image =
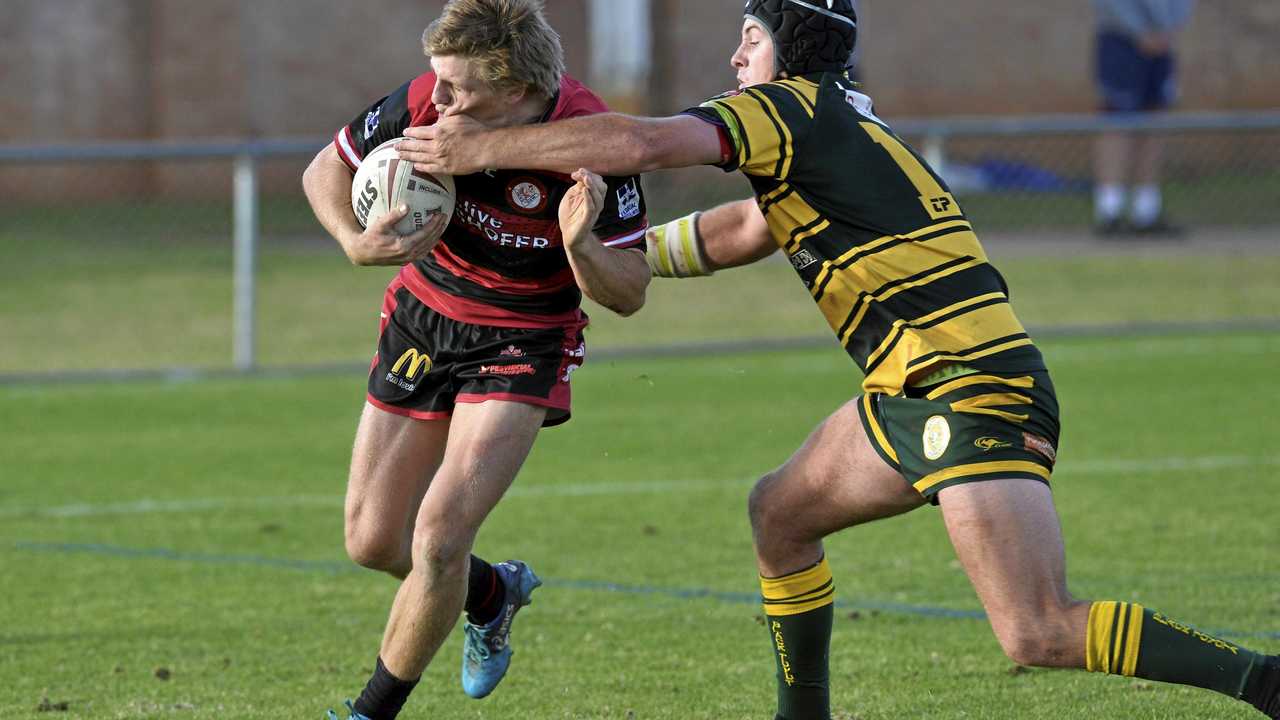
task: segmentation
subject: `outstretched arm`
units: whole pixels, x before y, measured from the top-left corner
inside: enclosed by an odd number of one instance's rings
[[[706,211],[681,218],[650,230],[647,239],[647,257],[653,274],[662,277],[692,277],[708,275],[717,270],[750,264],[770,255],[778,249],[765,220],[754,200],[749,199],[728,203]]]
[[[709,123],[690,116],[651,118],[608,113],[548,123],[489,129],[462,115],[445,116],[432,126],[407,128],[405,135],[410,138],[396,146],[401,158],[413,162],[417,170],[461,176],[489,169],[534,169],[572,173],[583,166],[603,175],[626,176],[654,170],[720,163],[724,157],[719,130]]]

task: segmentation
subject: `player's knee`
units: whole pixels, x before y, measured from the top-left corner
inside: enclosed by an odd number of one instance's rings
[[[412,559],[414,568],[430,578],[442,578],[465,574],[471,547],[470,539],[459,533],[451,532],[444,528],[420,526],[413,539]]]
[[[388,533],[380,533],[374,530],[348,523],[345,536],[345,547],[348,555],[353,562],[365,568],[386,572],[397,572],[405,563],[404,537],[394,537]]]
[[[748,513],[752,529],[755,534],[770,533],[777,525],[780,509],[777,503],[772,501],[772,494],[771,489],[776,479],[776,473],[769,473],[758,480],[749,494],[748,501]]]
[[[1082,651],[1083,634],[1074,632],[1064,614],[1050,612],[1038,617],[993,623],[997,638],[1005,654],[1016,664],[1026,666],[1051,667],[1070,667],[1075,665],[1073,658]]]

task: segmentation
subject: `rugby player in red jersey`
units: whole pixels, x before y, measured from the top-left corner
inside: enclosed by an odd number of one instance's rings
[[[484,697],[498,684],[509,666],[511,620],[541,581],[523,561],[490,564],[469,553],[480,525],[512,483],[540,428],[565,422],[570,415],[570,376],[584,361],[582,294],[624,316],[642,307],[650,273],[643,251],[647,222],[639,177],[601,178],[582,169],[570,175],[547,171],[496,170],[456,177],[456,208],[450,224],[437,214],[420,232],[401,237],[392,229],[406,211],[393,212],[361,229],[349,203],[351,179],[366,153],[415,126],[433,125],[441,118],[459,114],[493,127],[541,123],[603,112],[607,108],[591,91],[564,73],[562,48],[536,0],[452,0],[423,36],[432,69],[362,111],[312,162],[303,179],[314,213],[355,265],[404,265],[384,296],[379,344],[354,445],[345,509],[346,549],[354,562],[401,578],[372,679],[351,708],[351,719],[393,719],[463,610],[468,613],[461,683],[469,696]]]

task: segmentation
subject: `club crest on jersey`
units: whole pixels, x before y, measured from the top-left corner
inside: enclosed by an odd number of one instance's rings
[[[637,179],[633,178],[617,190],[618,207],[619,218],[623,220],[631,219],[641,214],[641,199]]]
[[[366,115],[364,126],[364,132],[366,141],[372,139],[380,123],[380,115],[382,107],[380,106]]]
[[[545,186],[536,179],[528,177],[520,177],[512,181],[507,188],[508,198],[512,207],[521,212],[531,214],[539,213],[546,208],[548,201],[548,192]]]

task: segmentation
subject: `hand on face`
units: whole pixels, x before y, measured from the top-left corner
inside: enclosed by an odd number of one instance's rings
[[[415,169],[423,172],[456,176],[472,174],[486,169],[474,159],[480,156],[477,149],[480,136],[486,128],[483,124],[464,114],[458,113],[445,113],[434,125],[407,128],[404,133],[407,139],[395,146],[399,157],[414,164]]]
[[[568,251],[572,251],[578,244],[584,242],[590,235],[603,207],[607,186],[601,176],[584,169],[580,169],[572,174],[575,183],[565,195],[560,204],[558,214],[563,241]]]

